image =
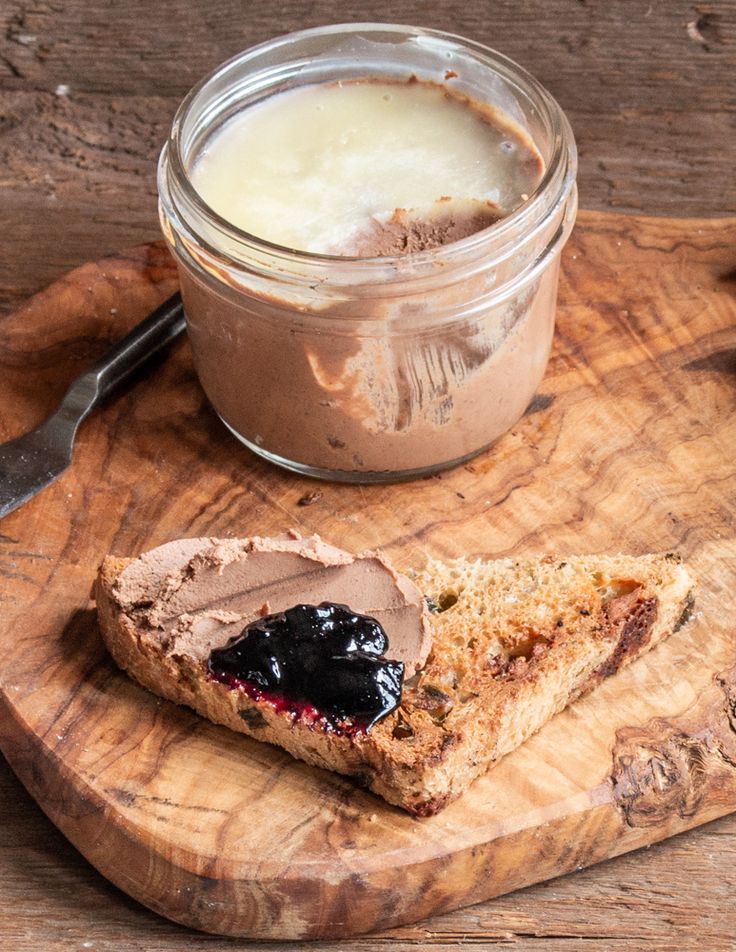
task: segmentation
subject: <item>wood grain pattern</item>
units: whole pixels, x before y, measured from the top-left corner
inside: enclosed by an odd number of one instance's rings
[[[615,952],[648,950],[676,952],[704,949],[723,952],[733,945],[733,891],[736,884],[736,813],[640,852],[630,853],[588,869],[423,922],[348,940],[285,943],[245,942],[192,932],[141,907],[103,879],[49,822],[10,772],[0,780],[3,823],[0,827],[0,865],[3,905],[17,913],[1,917],[0,947],[5,952],[66,952],[70,950],[172,952],[183,949],[229,952],[240,948],[252,952],[348,952],[456,952],[459,948],[556,952],[590,952],[591,948]]]
[[[87,259],[158,236],[154,164],[177,104],[193,83],[234,53],[280,33],[331,22],[372,20],[422,24],[470,36],[499,50],[532,71],[557,98],[570,119],[580,148],[580,207],[677,216],[736,215],[736,180],[732,174],[736,113],[732,84],[736,63],[736,0],[667,0],[503,0],[433,4],[418,0],[284,0],[280,4],[220,0],[198,5],[188,0],[126,0],[126,4],[99,0],[4,0],[0,7],[0,219],[6,231],[0,266],[0,305],[6,312],[46,283]],[[699,25],[701,41],[688,25]]]
[[[427,4],[417,0],[349,2],[288,0],[280,4],[215,0],[199,7],[186,0],[113,4],[106,0],[3,0],[0,17],[0,314],[8,314],[30,295],[66,271],[109,250],[156,238],[154,163],[159,144],[177,102],[189,83],[235,50],[285,30],[331,21],[370,18],[426,23],[479,37],[526,65],[546,83],[570,115],[581,151],[579,182],[582,207],[689,216],[733,214],[736,209],[733,163],[736,0],[651,2],[647,0],[504,0]],[[733,947],[734,840],[736,821],[733,815],[656,847],[485,903],[366,938],[318,945],[329,952],[425,949],[503,948],[523,952],[641,952],[723,951]],[[233,949],[232,940],[193,934],[140,908],[100,878],[39,812],[0,756],[0,949],[6,952],[92,948],[107,952],[196,948]],[[710,381],[734,365],[726,353],[702,374]],[[702,42],[687,31],[691,23],[700,24]],[[288,948],[257,943],[253,952]],[[37,409],[50,396],[41,390]]]
[[[490,452],[446,475],[386,488],[321,485],[322,496],[308,507],[298,503],[316,484],[278,472],[229,439],[205,405],[185,348],[84,427],[75,465],[59,483],[2,523],[2,722],[0,744],[20,777],[58,825],[107,876],[153,908],[196,927],[264,936],[340,934],[391,925],[479,899],[641,846],[736,808],[733,674],[736,644],[732,619],[721,609],[734,584],[733,497],[734,387],[734,222],[666,221],[583,214],[565,257],[558,335],[548,375],[530,414]],[[426,554],[681,549],[701,576],[700,617],[662,647],[562,715],[435,819],[414,821],[339,778],[315,771],[148,696],[113,668],[101,647],[87,597],[94,568],[104,552],[132,553],[179,535],[275,533],[292,524],[356,548],[382,545],[401,565],[418,564]],[[78,368],[71,355],[87,359],[172,290],[173,272],[162,250],[154,246],[86,267],[6,320],[0,329],[0,359],[4,383],[0,437],[10,437],[46,414]]]

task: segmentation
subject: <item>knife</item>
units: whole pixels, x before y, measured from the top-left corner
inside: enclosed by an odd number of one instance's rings
[[[176,293],[138,325],[108,352],[89,370],[77,378],[70,386],[57,411],[33,431],[0,445],[0,518],[16,509],[56,480],[71,464],[75,437],[81,423],[98,405],[147,360],[165,348],[184,331],[185,319],[180,294]]]

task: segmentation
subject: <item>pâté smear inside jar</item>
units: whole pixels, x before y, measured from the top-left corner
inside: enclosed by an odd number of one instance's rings
[[[485,449],[521,416],[544,374],[552,337],[560,251],[572,226],[576,209],[574,141],[563,113],[545,90],[512,62],[473,42],[417,28],[360,24],[316,29],[284,37],[235,57],[195,88],[180,107],[158,171],[163,230],[176,256],[197,372],[212,405],[231,430],[257,453],[291,469],[327,478],[371,482],[413,476],[451,466]]]

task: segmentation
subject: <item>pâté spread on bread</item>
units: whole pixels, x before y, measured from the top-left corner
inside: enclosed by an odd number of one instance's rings
[[[94,590],[103,637],[116,662],[147,688],[232,729],[279,746],[308,763],[349,775],[388,801],[416,815],[431,815],[446,806],[498,759],[518,746],[566,705],[660,642],[685,621],[692,605],[693,578],[675,555],[506,559],[430,562],[410,580],[376,552],[353,557],[313,536],[302,540],[296,533],[275,539],[188,539],[169,543],[131,560],[109,557],[103,564]]]
[[[327,731],[346,732],[362,730],[398,706],[404,673],[412,674],[424,664],[432,642],[427,607],[419,590],[375,552],[355,557],[314,537],[302,540],[296,534],[273,539],[227,540],[180,540],[157,548],[129,564],[117,577],[114,594],[120,609],[143,629],[153,629],[168,657],[188,656],[204,663],[210,676],[258,701],[264,700],[304,722],[319,723]],[[392,632],[390,658],[384,657],[388,646],[385,627]]]

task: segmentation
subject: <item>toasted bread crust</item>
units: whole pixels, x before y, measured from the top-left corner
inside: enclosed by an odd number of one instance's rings
[[[157,630],[142,627],[121,609],[115,597],[115,581],[131,560],[108,556],[102,564],[94,589],[103,639],[118,665],[149,690],[174,702],[187,705],[214,722],[278,746],[307,763],[349,775],[390,802],[418,816],[433,815],[457,797],[472,780],[538,730],[552,715],[670,635],[689,604],[693,582],[687,570],[673,556],[616,557],[605,558],[539,559],[432,563],[414,580],[440,610],[433,615],[434,648],[423,670],[406,684],[401,707],[367,734],[341,735],[301,721],[265,702],[257,702],[209,677],[202,660],[167,653]]]

